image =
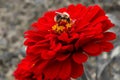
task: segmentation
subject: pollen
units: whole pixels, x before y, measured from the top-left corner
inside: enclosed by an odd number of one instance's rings
[[[64,26],[58,26],[58,24],[57,24],[53,26],[52,29],[53,30],[58,33],[59,33],[63,32],[64,28]]]
[[[52,25],[52,30],[56,32],[57,33],[61,33],[65,31],[67,31],[71,28],[72,24],[68,23],[66,25],[62,25],[56,24],[53,26]]]

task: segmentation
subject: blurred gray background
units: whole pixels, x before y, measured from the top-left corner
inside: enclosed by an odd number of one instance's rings
[[[14,80],[14,79],[12,74],[20,60],[24,58],[25,54],[25,46],[23,45],[24,39],[24,35],[23,33],[30,28],[30,24],[38,19],[43,13],[44,12],[49,10],[56,9],[63,7],[65,7],[72,3],[75,4],[81,3],[87,6],[90,5],[98,4],[99,5],[104,9],[111,20],[116,26],[109,31],[111,31],[115,32],[117,35],[117,39],[113,41],[115,47],[111,52],[102,54],[98,57],[93,57],[89,58],[88,62],[85,63],[85,75],[82,76],[83,80],[120,80],[120,0],[0,0],[0,80]]]

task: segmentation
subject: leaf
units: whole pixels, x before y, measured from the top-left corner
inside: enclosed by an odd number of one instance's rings
[[[120,55],[120,46],[117,46],[112,52],[110,56],[111,58],[111,59],[119,55]]]

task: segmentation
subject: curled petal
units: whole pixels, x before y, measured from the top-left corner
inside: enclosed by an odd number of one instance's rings
[[[68,34],[64,32],[65,33],[61,33],[61,35],[57,38],[60,40],[66,42],[68,41]]]
[[[86,54],[80,53],[74,53],[72,57],[73,57],[73,59],[76,63],[81,64],[87,61],[88,57]]]
[[[61,44],[58,44],[57,47],[52,50],[42,50],[41,53],[41,57],[44,59],[49,59],[53,58],[60,49],[61,48]]]
[[[69,52],[73,51],[73,47],[74,49],[73,45],[69,44],[71,45],[62,46],[60,50],[62,51],[60,52],[62,52],[71,51]]]
[[[102,35],[104,35],[104,38],[102,40],[108,41],[116,39],[116,37],[115,33],[111,32],[106,32]]]
[[[102,50],[99,44],[93,43],[89,43],[89,44],[83,47],[83,49],[88,55],[93,56],[99,56],[97,55],[101,54]]]
[[[114,46],[113,45],[111,42],[104,42],[106,41],[102,42],[99,43],[101,47],[103,50],[104,51],[108,52],[113,49]]]
[[[59,53],[57,57],[56,58],[57,60],[62,61],[66,60],[70,55],[70,53]]]

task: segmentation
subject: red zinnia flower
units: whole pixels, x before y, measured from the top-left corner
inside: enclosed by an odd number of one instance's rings
[[[69,8],[62,8],[57,10],[46,12],[42,17],[38,19],[38,21],[33,23],[32,25],[33,29],[26,32],[25,31],[25,36],[26,40],[24,44],[27,46],[27,54],[26,56],[18,66],[17,70],[14,73],[15,78],[18,80],[43,80],[41,79],[48,80],[68,80],[71,78],[69,77],[76,78],[81,77],[84,71],[83,68],[83,63],[87,61],[88,55],[93,56],[97,56],[103,52],[104,51],[108,52],[113,48],[113,44],[109,41],[115,39],[115,34],[111,32],[105,32],[109,29],[114,26],[110,21],[103,10],[98,6],[96,5],[87,7],[80,4],[77,5],[71,5],[67,7]]]

